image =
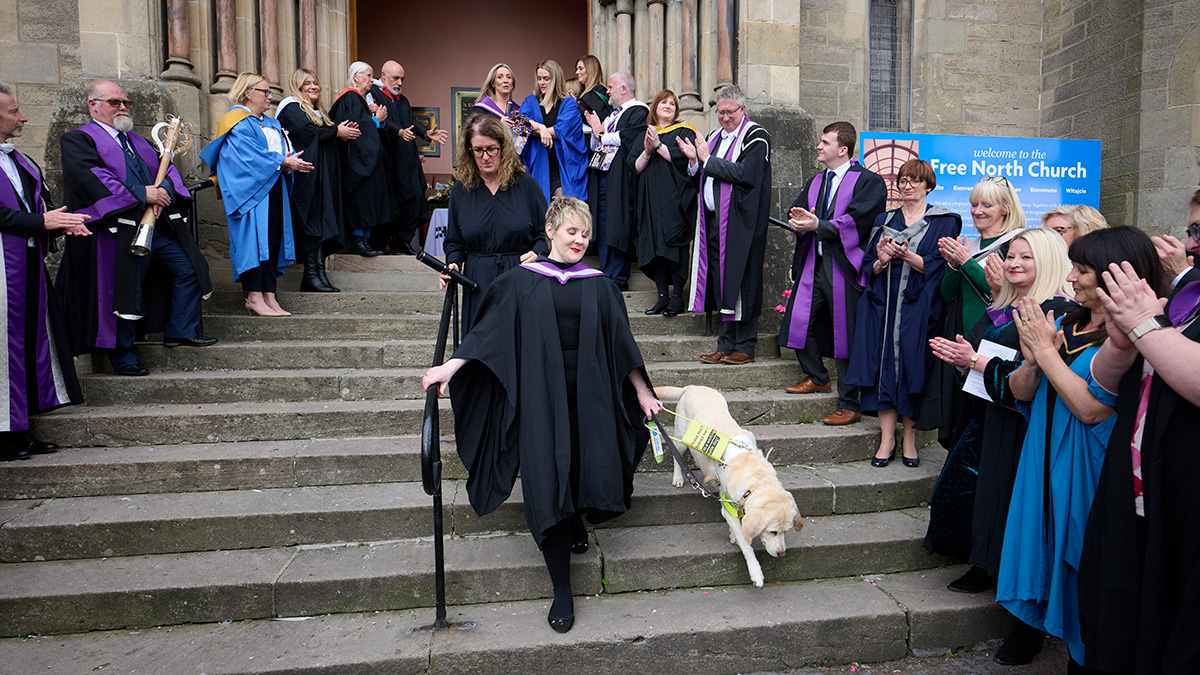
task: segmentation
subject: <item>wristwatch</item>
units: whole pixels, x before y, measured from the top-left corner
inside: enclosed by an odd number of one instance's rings
[[[1165,315],[1157,315],[1149,318],[1145,321],[1129,331],[1127,335],[1131,342],[1135,342],[1147,334],[1155,330],[1172,327],[1169,318]]]
[[[970,360],[970,364],[969,368],[973,370],[975,367],[981,355],[977,352],[974,352]]]

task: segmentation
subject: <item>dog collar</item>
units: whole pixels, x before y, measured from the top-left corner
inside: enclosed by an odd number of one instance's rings
[[[735,502],[730,496],[728,492],[722,493],[721,500],[723,507],[733,516],[740,519],[744,517],[745,513],[745,503],[758,486],[757,482],[744,492],[740,499]]]

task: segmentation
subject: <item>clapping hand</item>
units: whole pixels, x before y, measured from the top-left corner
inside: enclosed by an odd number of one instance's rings
[[[347,119],[338,125],[336,134],[338,139],[343,141],[356,139],[361,135],[361,131],[357,123]]]
[[[808,210],[800,207],[794,207],[790,209],[788,223],[792,230],[799,233],[804,232],[815,232],[819,226],[819,220],[815,214]]]
[[[1150,237],[1153,243],[1164,269],[1172,279],[1176,277],[1192,266],[1194,261],[1192,256],[1186,255],[1186,249],[1184,243],[1170,235]]]
[[[968,368],[971,364],[971,359],[975,352],[974,348],[959,333],[953,342],[943,337],[936,337],[929,340],[930,347],[934,355],[950,365],[962,368]]]
[[[427,138],[432,141],[445,144],[444,143],[448,142],[449,136],[448,130],[444,129],[437,130],[436,122],[431,129],[427,132]]]
[[[598,117],[593,111],[587,110],[584,114],[585,123],[591,128],[593,133],[597,139],[602,135],[603,131],[601,124],[601,122]]]
[[[1003,264],[999,254],[993,253],[987,257],[985,268],[985,276],[993,296],[998,294],[1002,285],[1003,275]]]
[[[282,170],[287,171],[292,171],[306,173],[312,171],[314,166],[301,157],[304,151],[298,151],[298,152],[287,155],[281,165]]]
[[[944,260],[949,264],[955,267],[961,267],[970,257],[970,250],[965,237],[954,238],[948,237],[943,237],[938,240],[939,249]]]
[[[85,225],[86,221],[91,219],[91,215],[66,212],[66,205],[43,213],[44,229],[49,230],[61,230],[66,234],[76,236],[87,236],[93,234]]]
[[[1063,332],[1056,327],[1053,309],[1043,314],[1038,303],[1032,298],[1024,297],[1019,299],[1014,312],[1014,322],[1020,338],[1022,352],[1027,360],[1034,364],[1038,362],[1037,355],[1057,351],[1063,340]]]
[[[399,130],[398,134],[403,141],[408,142],[413,141],[416,137],[415,133],[413,130],[413,124],[408,127]]]
[[[1098,286],[1095,291],[1104,306],[1106,311],[1123,333],[1127,333],[1150,318],[1163,312],[1167,299],[1159,299],[1146,281],[1138,276],[1129,262],[1125,261],[1119,265],[1111,263],[1108,270],[1103,272],[1102,276],[1108,291]]]

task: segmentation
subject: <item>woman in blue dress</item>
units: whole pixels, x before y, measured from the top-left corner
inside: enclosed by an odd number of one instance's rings
[[[1084,532],[1114,423],[1116,398],[1093,380],[1090,362],[1106,339],[1105,308],[1095,290],[1107,290],[1100,276],[1110,263],[1128,260],[1140,276],[1161,286],[1161,265],[1149,236],[1135,228],[1099,229],[1075,241],[1068,250],[1073,269],[1068,277],[1080,307],[1057,320],[1052,312],[1044,314],[1031,299],[1020,299],[1015,317],[1025,362],[1008,377],[1020,411],[1030,421],[1022,448],[1008,514],[997,584],[997,601],[1024,623],[1065,641],[1071,654],[1071,671],[1086,666],[1078,610],[1077,577]]]
[[[561,67],[553,59],[539,62],[535,71],[535,92],[524,99],[519,111],[529,120],[532,130],[530,142],[526,143],[521,154],[529,173],[541,186],[547,204],[555,197],[572,197],[587,200],[587,170],[588,154],[578,102],[568,92]]]
[[[882,432],[880,446],[870,464],[884,468],[894,455],[897,416],[902,417],[904,430],[902,460],[905,466],[918,467],[914,421],[919,416],[926,379],[933,365],[926,343],[941,319],[942,299],[939,286],[946,266],[938,245],[940,239],[957,237],[961,229],[961,216],[942,207],[926,204],[926,197],[936,186],[936,176],[929,162],[916,158],[903,163],[896,178],[903,206],[877,216],[863,261],[864,274],[869,278],[858,305],[858,319],[851,352],[856,355],[847,374],[848,383],[862,387],[861,410],[877,412]]]

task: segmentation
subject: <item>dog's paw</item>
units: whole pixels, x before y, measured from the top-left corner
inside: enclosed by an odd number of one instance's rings
[[[756,573],[758,574],[752,574],[752,581],[755,587],[762,589],[764,585],[764,578],[761,572]]]
[[[672,485],[677,488],[684,487],[684,481],[682,476],[676,476],[672,478]]]

